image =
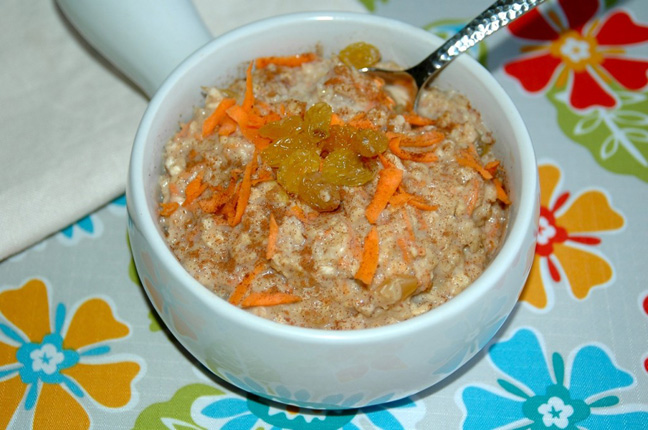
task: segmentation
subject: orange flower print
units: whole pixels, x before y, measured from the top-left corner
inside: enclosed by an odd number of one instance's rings
[[[597,190],[588,190],[572,199],[570,192],[558,193],[558,187],[561,177],[561,171],[557,166],[546,164],[539,167],[541,194],[541,205],[535,256],[530,275],[520,299],[538,309],[547,308],[553,295],[552,286],[560,282],[565,282],[574,297],[580,300],[586,298],[593,287],[605,284],[612,279],[613,271],[606,259],[594,250],[602,241],[596,234],[621,229],[624,225],[624,218],[612,208],[605,194]]]
[[[132,386],[141,369],[141,365],[133,361],[118,361],[109,357],[110,347],[105,342],[127,336],[130,331],[126,325],[115,318],[111,306],[100,298],[91,298],[81,303],[72,313],[69,319],[65,305],[59,304],[51,316],[47,285],[43,281],[34,279],[15,289],[0,289],[0,332],[5,336],[0,336],[0,397],[2,405],[0,409],[0,428],[7,428],[18,413],[32,413],[33,429],[86,429],[90,427],[90,418],[83,405],[87,396],[100,406],[113,408],[125,406],[134,399]]]

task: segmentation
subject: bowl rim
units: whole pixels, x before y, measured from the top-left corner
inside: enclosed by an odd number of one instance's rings
[[[145,151],[153,120],[166,95],[180,77],[221,46],[234,42],[243,35],[303,22],[304,20],[317,21],[349,21],[389,27],[437,42],[442,41],[438,37],[422,29],[394,19],[356,12],[325,12],[320,11],[287,14],[259,20],[234,29],[215,38],[188,57],[168,76],[152,98],[142,118],[135,137],[128,170],[127,203],[130,216],[138,219],[137,225],[161,264],[166,265],[178,278],[184,289],[206,304],[214,314],[237,323],[246,328],[265,335],[307,343],[344,344],[358,345],[402,337],[404,333],[415,333],[451,317],[475,301],[479,301],[486,291],[495,285],[489,285],[489,279],[499,279],[519,256],[519,252],[525,241],[530,222],[535,218],[538,183],[537,175],[525,174],[519,188],[522,199],[517,204],[518,211],[513,224],[509,224],[506,239],[495,257],[481,275],[463,291],[441,305],[425,313],[401,322],[379,327],[349,330],[330,330],[292,326],[275,322],[252,314],[228,303],[201,284],[188,273],[170,250],[156,226],[154,214],[150,214],[144,181],[146,164]],[[513,130],[521,156],[520,167],[522,172],[538,172],[535,155],[528,131],[519,112],[506,92],[490,73],[480,64],[468,55],[464,55],[454,61],[466,65],[497,94],[499,102],[515,124]]]

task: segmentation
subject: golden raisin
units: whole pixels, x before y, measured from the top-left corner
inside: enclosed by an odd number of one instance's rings
[[[332,110],[331,106],[323,102],[319,102],[307,110],[304,116],[304,125],[305,131],[313,142],[317,142],[328,137],[329,135],[330,124],[332,115]]]
[[[393,275],[385,280],[378,288],[377,291],[378,295],[383,303],[391,305],[405,299],[410,296],[415,292],[419,285],[417,278],[410,275]]]
[[[285,136],[276,140],[261,152],[261,157],[266,164],[272,167],[279,167],[286,158],[295,151],[299,149],[311,150],[316,151],[316,145],[312,143],[305,133],[297,133]]]
[[[320,147],[323,151],[330,152],[334,151],[335,149],[346,148],[350,148],[352,137],[356,129],[347,125],[332,125],[329,130],[329,136],[320,142]]]
[[[359,154],[366,157],[373,157],[385,151],[388,147],[389,142],[387,136],[381,131],[370,129],[358,129],[353,135],[351,141],[351,147]]]
[[[341,202],[339,187],[324,180],[320,172],[315,172],[305,176],[299,185],[298,196],[305,202],[314,209],[320,212],[325,212],[332,211],[338,208]]]
[[[322,164],[322,175],[325,181],[336,185],[355,186],[360,186],[372,180],[374,176],[373,172],[366,167],[358,155],[348,148],[337,149],[330,153],[324,160]]]
[[[289,193],[298,194],[299,190],[299,186],[304,177],[319,170],[320,158],[316,150],[312,149],[299,148],[292,151],[281,163],[277,175],[277,180]]]
[[[340,60],[347,65],[359,69],[366,67],[370,67],[377,63],[380,59],[380,53],[377,47],[365,42],[357,42],[349,45],[340,51],[339,56]]]

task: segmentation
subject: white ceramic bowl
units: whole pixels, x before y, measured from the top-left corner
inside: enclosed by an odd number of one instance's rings
[[[353,331],[327,331],[280,325],[252,315],[223,301],[193,279],[182,267],[167,246],[157,223],[158,178],[162,171],[162,152],[164,144],[176,130],[179,121],[190,118],[193,107],[202,103],[201,86],[224,84],[242,71],[242,66],[257,56],[289,54],[312,49],[319,42],[327,53],[337,52],[352,41],[364,40],[378,46],[384,57],[405,65],[415,64],[441,42],[438,38],[422,30],[400,22],[364,14],[316,13],[285,16],[254,23],[221,36],[197,51],[172,72],[153,97],[140,125],[133,148],[127,190],[130,241],[138,272],[151,301],[171,332],[193,356],[224,380],[257,395],[302,407],[333,409],[359,407],[403,398],[433,385],[456,370],[482,348],[501,326],[515,305],[528,273],[533,256],[538,206],[538,186],[534,154],[528,133],[515,106],[491,75],[468,55],[458,59],[443,72],[437,83],[442,86],[457,88],[469,98],[497,139],[495,150],[509,176],[512,201],[509,229],[500,252],[484,273],[462,293],[436,309],[407,321],[386,327]]]

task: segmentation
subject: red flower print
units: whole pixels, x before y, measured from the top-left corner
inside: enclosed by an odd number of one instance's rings
[[[559,88],[568,87],[570,104],[577,109],[586,109],[592,107],[612,108],[617,106],[618,100],[610,85],[615,83],[629,90],[640,90],[648,84],[648,61],[628,58],[623,47],[648,41],[648,26],[637,24],[626,11],[613,11],[600,20],[594,18],[599,7],[598,0],[558,0],[564,19],[554,10],[548,10],[545,16],[536,8],[510,25],[509,30],[517,37],[533,43],[522,46],[524,56],[507,64],[504,68],[505,72],[519,81],[528,92],[540,92],[553,85]]]

